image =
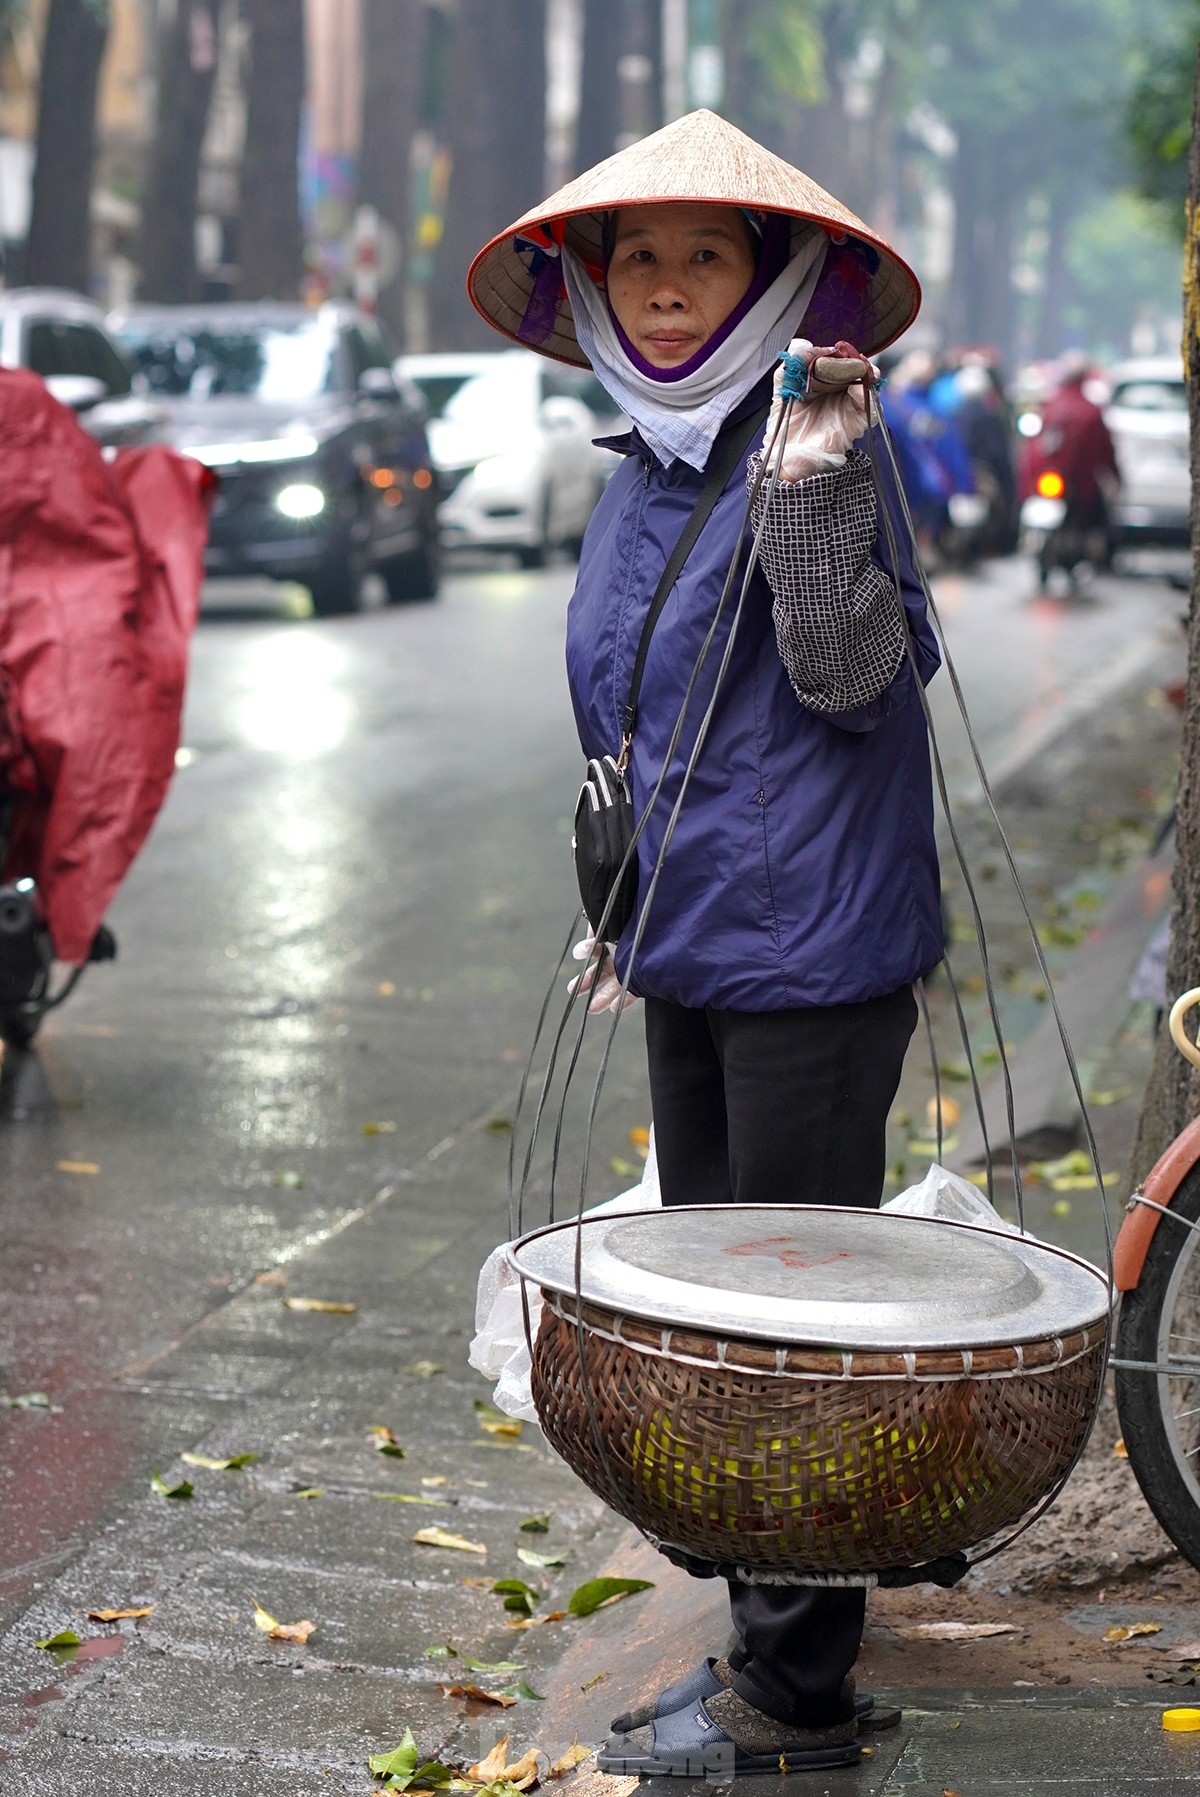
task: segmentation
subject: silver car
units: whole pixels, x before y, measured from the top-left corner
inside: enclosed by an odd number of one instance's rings
[[[1113,390],[1104,417],[1114,441],[1121,477],[1121,488],[1113,511],[1113,535],[1115,547],[1188,546],[1189,539],[1190,466],[1187,394],[1181,362],[1174,357],[1134,359],[1117,365],[1109,374]]]
[[[164,440],[165,421],[160,408],[139,388],[132,368],[107,328],[100,308],[71,291],[43,288],[19,288],[0,294],[0,367],[27,368],[43,377],[52,395],[77,413],[84,428],[105,446],[133,445]]]

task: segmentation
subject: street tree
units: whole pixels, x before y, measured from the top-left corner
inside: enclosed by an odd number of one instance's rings
[[[1200,985],[1200,53],[1193,57],[1192,125],[1187,158],[1187,187],[1184,210],[1183,315],[1182,350],[1188,393],[1191,452],[1191,514],[1192,580],[1187,622],[1187,676],[1176,803],[1176,842],[1173,910],[1166,973],[1167,1000]],[[1166,1028],[1159,1032],[1156,1051],[1139,1116],[1129,1171],[1130,1187],[1139,1184],[1166,1146],[1200,1111],[1200,1075],[1175,1051]]]
[[[101,65],[108,36],[109,12],[107,0],[50,0],[41,51],[37,130],[25,278],[31,283],[88,291],[91,257],[91,196],[96,155],[96,106]]]
[[[412,141],[422,121],[422,77],[425,68],[429,13],[425,0],[364,0],[362,19],[363,80],[362,123],[358,193],[360,203],[374,207],[383,223],[394,233],[402,255],[395,275],[379,287],[378,314],[402,338],[406,327],[404,253],[412,235]]]
[[[176,7],[161,20],[158,41],[155,122],[143,194],[140,295],[159,302],[182,303],[198,297],[199,283],[195,249],[195,229],[201,154],[216,70],[220,8],[219,0],[177,0]]]
[[[452,162],[444,236],[437,255],[432,316],[433,348],[495,347],[495,335],[474,312],[465,292],[465,276],[472,256],[489,238],[543,197],[545,176],[546,0],[460,0],[454,27],[449,114]]]
[[[246,131],[238,222],[238,291],[241,298],[290,300],[297,296],[302,279],[304,242],[299,200],[299,144],[306,71],[303,0],[246,0],[246,16],[250,29],[249,69],[246,90]]]

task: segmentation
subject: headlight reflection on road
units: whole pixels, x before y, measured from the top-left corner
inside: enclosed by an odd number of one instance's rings
[[[240,738],[252,747],[305,760],[326,753],[344,742],[354,716],[354,708],[342,683],[346,656],[338,645],[303,631],[273,634],[259,641],[248,654],[245,680],[237,716]]]

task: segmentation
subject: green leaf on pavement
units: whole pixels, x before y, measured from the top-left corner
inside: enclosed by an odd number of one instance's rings
[[[493,1582],[492,1591],[504,1599],[504,1609],[508,1611],[531,1616],[534,1612],[534,1603],[540,1599],[540,1593],[521,1580],[515,1579],[504,1579]]]
[[[653,1587],[653,1581],[610,1577],[600,1577],[588,1581],[577,1588],[568,1599],[567,1608],[569,1614],[576,1617],[586,1617],[608,1603]]]
[[[36,1641],[35,1646],[39,1649],[52,1651],[77,1647],[82,1644],[80,1638],[76,1632],[68,1629],[59,1632],[52,1636]]]
[[[471,1671],[488,1674],[497,1674],[522,1672],[526,1670],[524,1663],[511,1661],[485,1662],[468,1656],[463,1658],[463,1665]]]
[[[551,1520],[551,1513],[536,1513],[526,1517],[518,1524],[520,1531],[528,1533],[544,1533],[549,1532]]]
[[[640,1164],[635,1164],[621,1157],[613,1156],[610,1161],[610,1170],[619,1177],[641,1180],[643,1169]]]
[[[325,1489],[318,1486],[313,1486],[297,1490],[294,1494],[298,1499],[311,1500],[320,1498],[325,1495]]]
[[[406,1727],[403,1739],[399,1746],[387,1753],[370,1756],[368,1763],[370,1771],[381,1778],[402,1778],[408,1781],[415,1772],[419,1761],[419,1753],[411,1729]],[[396,1789],[404,1789],[406,1785],[396,1785]]]
[[[517,1550],[518,1557],[524,1564],[537,1568],[560,1568],[566,1563],[567,1554],[540,1554],[533,1550],[522,1547]]]
[[[509,1686],[502,1689],[499,1695],[507,1696],[525,1700],[545,1701],[544,1696],[536,1692],[530,1685],[526,1679],[523,1678]]]
[[[449,1643],[429,1645],[423,1650],[425,1657],[457,1657],[457,1649]]]
[[[52,1408],[49,1396],[41,1392],[30,1392],[11,1397],[5,1397],[2,1401],[10,1408],[20,1410],[34,1410],[39,1409],[48,1410]]]
[[[170,1487],[156,1468],[152,1473],[150,1482],[152,1491],[157,1495],[166,1499],[186,1500],[192,1498],[194,1487],[189,1480]]]
[[[180,1457],[184,1464],[216,1471],[238,1470],[259,1461],[260,1456],[256,1453],[244,1453],[224,1458],[215,1458],[193,1452],[184,1452]]]
[[[376,1441],[376,1450],[385,1456],[399,1458],[405,1458],[405,1450],[396,1443],[385,1441]]]

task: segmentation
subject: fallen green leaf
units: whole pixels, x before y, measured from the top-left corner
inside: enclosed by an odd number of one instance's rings
[[[503,1661],[490,1663],[481,1661],[465,1655],[462,1664],[471,1671],[489,1674],[496,1674],[522,1672],[527,1670],[523,1662]]]
[[[526,1517],[517,1525],[522,1532],[533,1533],[545,1533],[550,1531],[551,1513],[536,1513]]]
[[[82,1644],[80,1638],[76,1632],[68,1629],[60,1631],[52,1636],[36,1641],[35,1646],[39,1649],[52,1651],[77,1647]]]
[[[511,1134],[513,1129],[513,1122],[506,1117],[500,1116],[486,1118],[481,1127],[486,1133],[503,1134]]]
[[[620,1177],[640,1180],[642,1176],[642,1167],[623,1158],[614,1156],[610,1160],[610,1168],[612,1172]]]
[[[1117,1105],[1133,1095],[1136,1089],[1133,1085],[1129,1084],[1110,1089],[1089,1091],[1086,1095],[1087,1102],[1094,1106],[1103,1108]]]
[[[386,1456],[398,1458],[405,1458],[405,1450],[399,1445],[393,1442],[377,1440],[375,1445],[377,1452]]]
[[[938,1061],[938,1071],[942,1078],[955,1082],[970,1082],[971,1074],[970,1066],[965,1062],[953,1060]]]
[[[318,1486],[313,1486],[297,1490],[294,1494],[298,1499],[311,1500],[320,1498],[325,1495],[325,1489]]]
[[[563,1554],[541,1554],[526,1548],[522,1547],[517,1549],[517,1556],[524,1564],[537,1568],[559,1568],[565,1564],[567,1555]]]
[[[600,1577],[585,1582],[572,1593],[567,1603],[568,1614],[578,1617],[586,1617],[607,1603],[653,1587],[653,1581],[608,1577]]]
[[[494,1581],[491,1588],[495,1594],[503,1597],[505,1611],[532,1616],[535,1604],[540,1598],[540,1592],[517,1578]]]
[[[368,1761],[370,1771],[381,1778],[399,1777],[409,1781],[416,1770],[419,1758],[418,1749],[410,1728],[406,1728],[401,1744],[390,1752],[371,1756]],[[406,1785],[397,1785],[392,1788],[404,1789]]]
[[[174,1486],[169,1486],[156,1468],[152,1473],[150,1482],[152,1491],[161,1497],[168,1499],[186,1500],[192,1497],[194,1489],[192,1482],[183,1481]]]
[[[179,1455],[182,1462],[189,1465],[216,1471],[238,1470],[259,1461],[260,1456],[256,1453],[245,1453],[223,1458],[215,1458],[192,1452],[186,1452]]]
[[[502,1689],[498,1694],[502,1696],[514,1697],[518,1699],[527,1700],[545,1701],[544,1696],[536,1692],[526,1679],[522,1679]]]
[[[423,1650],[425,1657],[458,1657],[457,1650],[449,1643],[428,1646]]]
[[[48,1395],[40,1392],[32,1392],[10,1397],[6,1397],[2,1400],[8,1407],[19,1410],[52,1409],[51,1401]]]

